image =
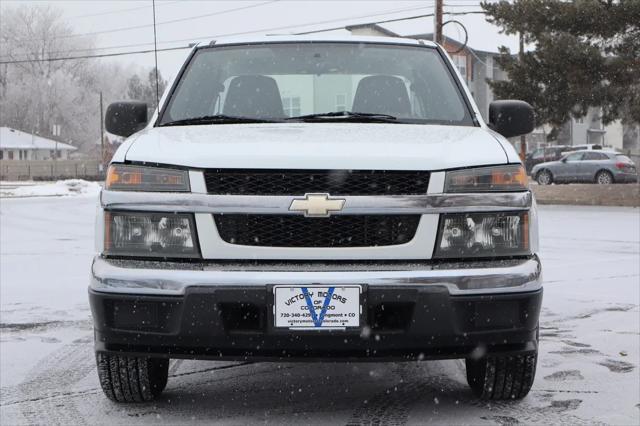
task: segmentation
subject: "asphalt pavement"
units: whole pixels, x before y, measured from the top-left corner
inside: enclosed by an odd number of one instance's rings
[[[636,424],[640,423],[639,356],[640,213],[639,209],[571,206],[540,206],[540,223],[545,292],[541,322],[541,350],[536,379],[530,395],[521,401],[490,403],[478,401],[467,388],[462,360],[394,363],[240,363],[172,360],[169,383],[160,399],[152,403],[120,405],[109,402],[100,390],[95,369],[92,329],[86,291],[93,248],[94,196],[0,200],[0,424],[14,424],[333,424],[353,425],[392,424]]]

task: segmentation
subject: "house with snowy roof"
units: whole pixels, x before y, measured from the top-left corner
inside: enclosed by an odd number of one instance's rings
[[[69,159],[70,153],[76,150],[76,147],[61,142],[7,127],[0,127],[0,160],[50,160],[59,159],[64,160]]]

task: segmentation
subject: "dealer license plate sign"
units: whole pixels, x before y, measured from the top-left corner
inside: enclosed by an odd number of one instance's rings
[[[274,286],[274,303],[275,327],[302,330],[319,330],[352,328],[360,326],[360,316],[361,312],[360,297],[363,288],[359,285],[332,286],[312,286]]]

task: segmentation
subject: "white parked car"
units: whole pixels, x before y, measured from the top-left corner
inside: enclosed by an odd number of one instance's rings
[[[533,129],[533,111],[521,101],[497,101],[490,105],[490,123],[485,123],[445,50],[431,42],[390,38],[287,37],[220,40],[195,47],[160,103],[160,109],[147,121],[147,105],[133,101],[109,106],[105,123],[108,131],[128,138],[113,157],[101,196],[97,225],[98,252],[93,261],[90,290],[99,378],[106,396],[118,402],[148,401],[158,395],[167,383],[169,358],[228,360],[371,360],[389,361],[466,358],[468,384],[483,399],[524,398],[533,384],[538,350],[538,322],[542,293],[535,204],[522,164],[506,137],[524,134]]]

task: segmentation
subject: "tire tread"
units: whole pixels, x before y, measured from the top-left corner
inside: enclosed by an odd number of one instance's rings
[[[145,402],[153,400],[162,392],[166,385],[168,377],[168,360],[143,357],[133,357],[122,355],[96,353],[96,360],[99,379],[103,391],[107,397],[113,401],[126,403],[133,402]]]
[[[520,399],[525,397],[529,392],[533,384],[536,369],[537,353],[529,353],[513,355],[492,355],[476,360],[467,359],[466,363],[467,369],[467,379],[470,387],[481,399],[490,400]]]

